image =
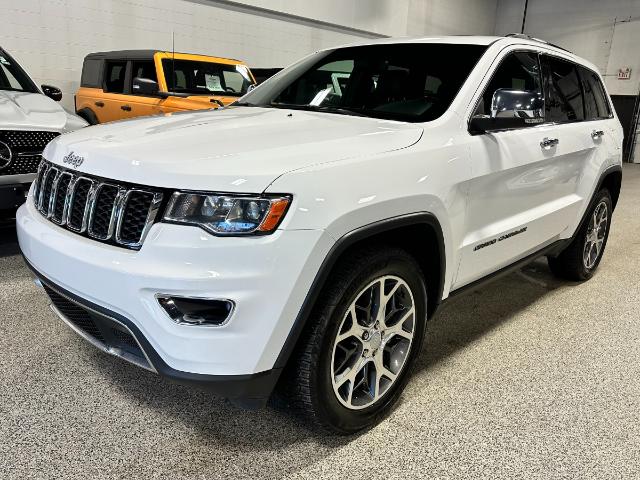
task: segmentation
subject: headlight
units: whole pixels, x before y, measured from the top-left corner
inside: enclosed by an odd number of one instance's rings
[[[289,196],[255,196],[191,193],[175,192],[170,199],[164,218],[167,222],[196,225],[216,235],[261,234],[267,234],[273,232],[277,227],[285,214],[291,200]]]

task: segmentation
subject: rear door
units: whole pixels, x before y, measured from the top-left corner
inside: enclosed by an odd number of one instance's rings
[[[576,188],[589,146],[585,139],[577,135],[575,122],[583,118],[581,89],[577,77],[571,78],[565,70],[560,71],[563,100],[559,106],[555,93],[549,98],[549,85],[549,67],[541,64],[536,50],[513,50],[502,54],[481,91],[474,114],[489,115],[493,93],[498,89],[522,90],[534,96],[545,93],[545,117],[543,123],[532,123],[522,128],[489,132],[472,137],[470,144],[472,175],[469,185],[469,202],[466,231],[461,247],[461,262],[454,289],[479,279],[537,251],[556,240],[578,213],[581,199],[576,195]]]
[[[584,212],[588,205],[601,172],[608,158],[616,158],[615,142],[612,142],[612,134],[607,124],[611,123],[611,112],[598,75],[566,59],[549,54],[541,56],[547,99],[547,120],[555,123],[559,145],[559,151],[563,156],[563,164],[571,167],[573,175],[567,185],[572,196],[577,199],[576,209],[567,220],[567,226],[560,237],[567,238],[572,236]]]
[[[131,98],[125,94],[129,92],[130,76],[130,62],[123,60],[108,60],[105,65],[105,72],[103,80],[103,91],[102,100],[103,106],[98,108],[96,112],[101,123],[132,117],[133,115],[131,103]]]

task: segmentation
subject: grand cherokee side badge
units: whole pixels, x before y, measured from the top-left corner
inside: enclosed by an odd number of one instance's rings
[[[84,161],[84,157],[77,155],[73,152],[70,152],[70,153],[63,157],[63,163],[69,164],[70,165],[77,169]]]
[[[529,227],[523,227],[519,229],[505,234],[499,237],[490,240],[476,246],[472,251],[477,251],[492,245],[496,244],[497,242],[501,242],[515,236],[526,232]]]

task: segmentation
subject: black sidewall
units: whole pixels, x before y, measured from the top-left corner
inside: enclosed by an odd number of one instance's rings
[[[319,394],[317,408],[333,427],[345,433],[355,432],[375,422],[388,411],[398,399],[409,378],[414,363],[420,352],[424,337],[426,323],[427,301],[426,290],[423,276],[414,262],[402,257],[392,257],[384,262],[379,262],[368,266],[353,275],[353,281],[330,312],[322,342],[318,368],[316,369],[314,381]],[[409,357],[399,377],[391,388],[382,398],[380,402],[361,410],[351,410],[343,406],[335,396],[331,378],[331,364],[333,349],[333,343],[343,318],[348,308],[362,288],[383,275],[394,275],[403,279],[409,286],[413,294],[416,311],[416,319],[414,329],[414,336]]]

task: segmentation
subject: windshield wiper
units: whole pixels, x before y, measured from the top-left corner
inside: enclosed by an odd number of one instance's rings
[[[361,112],[356,109],[352,109],[341,107],[320,106],[316,107],[317,111],[332,113],[336,113],[354,116],[368,117],[369,116]]]
[[[369,116],[361,112],[356,109],[352,109],[343,107],[323,106],[319,106],[306,104],[297,104],[275,103],[271,103],[271,107],[311,111],[330,113],[334,113],[346,115],[367,117]]]
[[[242,102],[237,101],[230,104],[230,106],[234,106],[253,107],[259,107],[259,105],[244,101]]]

